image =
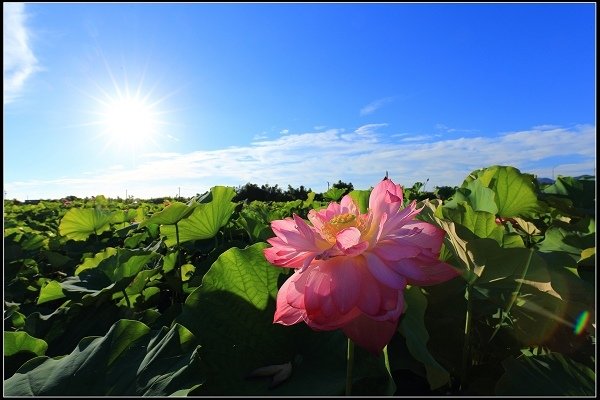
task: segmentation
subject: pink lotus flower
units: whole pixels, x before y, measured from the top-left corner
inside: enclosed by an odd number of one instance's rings
[[[399,319],[404,310],[403,291],[407,284],[420,286],[438,284],[459,275],[455,268],[438,259],[445,232],[434,225],[413,219],[419,212],[414,201],[407,207],[401,210],[403,198],[401,187],[386,178],[374,188],[370,196],[368,213],[362,215],[350,196],[346,195],[339,204],[333,202],[325,209],[318,211],[312,210],[307,214],[312,226],[296,215],[291,218],[273,221],[271,226],[276,236],[267,241],[273,246],[264,250],[266,260],[277,266],[297,269],[295,273],[283,284],[278,293],[274,323],[290,325],[303,321],[315,330],[341,330],[358,345],[374,353],[379,353],[389,342],[396,331]]]

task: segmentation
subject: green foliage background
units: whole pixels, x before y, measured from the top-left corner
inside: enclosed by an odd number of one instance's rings
[[[10,396],[198,395],[323,396],[344,394],[346,379],[346,338],[340,331],[316,332],[301,324],[288,327],[272,324],[277,292],[291,271],[270,265],[264,258],[265,240],[273,236],[269,222],[296,214],[304,218],[311,209],[319,209],[349,193],[364,213],[367,209],[370,189],[354,190],[352,184],[339,181],[325,193],[315,193],[305,187],[283,189],[249,184],[236,189],[218,186],[191,199],[125,200],[104,198],[41,201],[28,204],[4,200],[4,394]],[[404,189],[405,204],[416,199],[423,208],[418,218],[437,225],[447,233],[440,257],[462,270],[462,276],[440,285],[425,288],[411,287],[405,291],[406,310],[387,349],[388,359],[356,349],[353,379],[353,395],[479,395],[593,396],[595,392],[595,178],[559,177],[553,185],[539,185],[535,177],[508,166],[493,166],[470,173],[459,188],[442,187],[425,193],[421,182]]]

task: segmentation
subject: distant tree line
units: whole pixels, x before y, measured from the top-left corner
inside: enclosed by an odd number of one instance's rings
[[[290,185],[285,189],[277,184],[273,185],[265,184],[259,185],[252,183],[246,183],[245,185],[234,187],[236,194],[233,199],[234,202],[248,201],[283,202],[299,200],[306,200],[312,189],[302,185],[296,188]],[[442,186],[437,186],[431,191],[423,191],[427,181],[425,183],[421,182],[417,182],[411,187],[403,187],[403,191],[405,200],[415,200],[419,201],[427,199],[434,199],[447,200],[453,196],[458,187]],[[333,189],[342,189],[343,193],[340,198],[354,190],[354,185],[350,182],[339,181],[328,186],[328,192],[320,193],[315,193],[314,201],[329,201],[332,199],[326,195]],[[165,197],[153,198],[143,200],[146,202],[157,204],[161,204],[167,201],[186,201],[190,199],[177,196],[169,196]],[[60,199],[64,202],[87,201],[95,197],[88,197],[82,198],[72,195]],[[15,199],[11,201],[15,204],[38,204],[42,199],[20,201]],[[547,179],[538,179],[538,187],[541,189],[555,182]],[[595,180],[594,176],[585,175],[570,179],[583,180]],[[123,201],[130,202],[134,202],[138,200],[133,198],[133,195]],[[194,197],[201,197],[200,193]],[[122,200],[118,196],[115,200]]]
[[[255,200],[269,202],[269,201],[282,202],[298,200],[306,200],[312,189],[302,185],[296,189],[289,184],[286,190],[276,184],[273,186],[266,184],[259,186],[253,183],[246,183],[245,185],[235,188],[236,195],[232,200],[236,202],[245,200],[250,202]],[[344,194],[348,193],[354,189],[352,183],[347,183],[340,180],[332,185],[333,188],[344,189]],[[315,200],[320,201],[325,200],[322,193],[315,194]]]

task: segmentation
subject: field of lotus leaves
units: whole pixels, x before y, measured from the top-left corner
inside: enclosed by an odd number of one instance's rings
[[[415,199],[422,210],[417,217],[446,231],[440,258],[460,270],[462,275],[432,287],[409,286],[404,292],[405,310],[384,354],[374,355],[357,346],[353,355],[352,375],[348,378],[347,339],[342,331],[314,331],[303,323],[287,326],[272,323],[278,290],[291,274],[290,269],[274,267],[265,258],[266,240],[274,236],[270,222],[297,215],[305,220],[309,211],[322,209],[345,194],[343,189],[333,188],[316,199],[315,192],[292,201],[234,201],[235,188],[219,186],[191,199],[172,199],[159,203],[141,200],[96,198],[30,202],[4,201],[4,396],[295,396],[332,396],[348,394],[348,380],[352,395],[442,396],[447,395],[595,396],[596,288],[595,177],[560,177],[552,184],[539,185],[535,177],[508,166],[493,166],[471,172],[449,198],[420,190],[420,184],[404,190],[404,205]],[[368,209],[370,189],[349,192],[363,213]],[[403,177],[391,177],[401,185]]]

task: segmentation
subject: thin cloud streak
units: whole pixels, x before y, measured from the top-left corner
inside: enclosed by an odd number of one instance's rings
[[[440,123],[437,123],[434,128],[439,131],[441,131],[447,133],[463,133],[461,134],[470,133],[475,133],[479,130],[471,129],[452,128]],[[534,129],[540,129],[556,128],[555,126],[549,125],[543,125],[541,126],[531,128]]]
[[[399,141],[404,142],[422,142],[430,139],[434,137],[434,135],[416,135],[414,136],[406,137],[399,139]]]
[[[378,123],[376,124],[369,124],[363,125],[358,128],[353,132],[360,135],[363,135],[370,134],[374,132],[379,128],[383,128],[389,125],[385,123]]]
[[[125,192],[141,198],[172,196],[183,186],[182,197],[202,193],[216,185],[240,186],[248,182],[260,184],[304,186],[319,192],[326,191],[327,182],[339,180],[350,182],[358,189],[367,189],[377,183],[387,171],[394,182],[410,187],[414,182],[429,180],[427,190],[437,186],[459,186],[468,173],[476,169],[497,164],[515,166],[523,172],[535,173],[541,177],[551,177],[553,166],[557,175],[594,174],[596,126],[583,125],[567,128],[534,129],[502,133],[493,138],[483,136],[422,142],[393,141],[375,130],[384,128],[387,124],[368,124],[346,133],[344,129],[329,129],[319,132],[285,135],[275,139],[256,141],[249,145],[209,151],[196,151],[184,154],[170,153],[156,153],[149,155],[135,169],[105,170],[78,178],[4,183],[8,198],[60,198],[68,195],[89,196],[100,194],[124,197]],[[569,155],[581,161],[568,164],[559,164],[552,158]]]
[[[8,104],[16,100],[20,95],[26,81],[32,74],[40,69],[36,58],[30,46],[30,34],[26,25],[27,16],[25,12],[25,4],[21,3],[3,3],[3,73],[4,95],[4,105]]]
[[[363,116],[368,115],[373,113],[377,110],[393,100],[393,97],[385,97],[387,98],[382,98],[374,101],[369,104],[361,109],[360,112],[360,116]]]

